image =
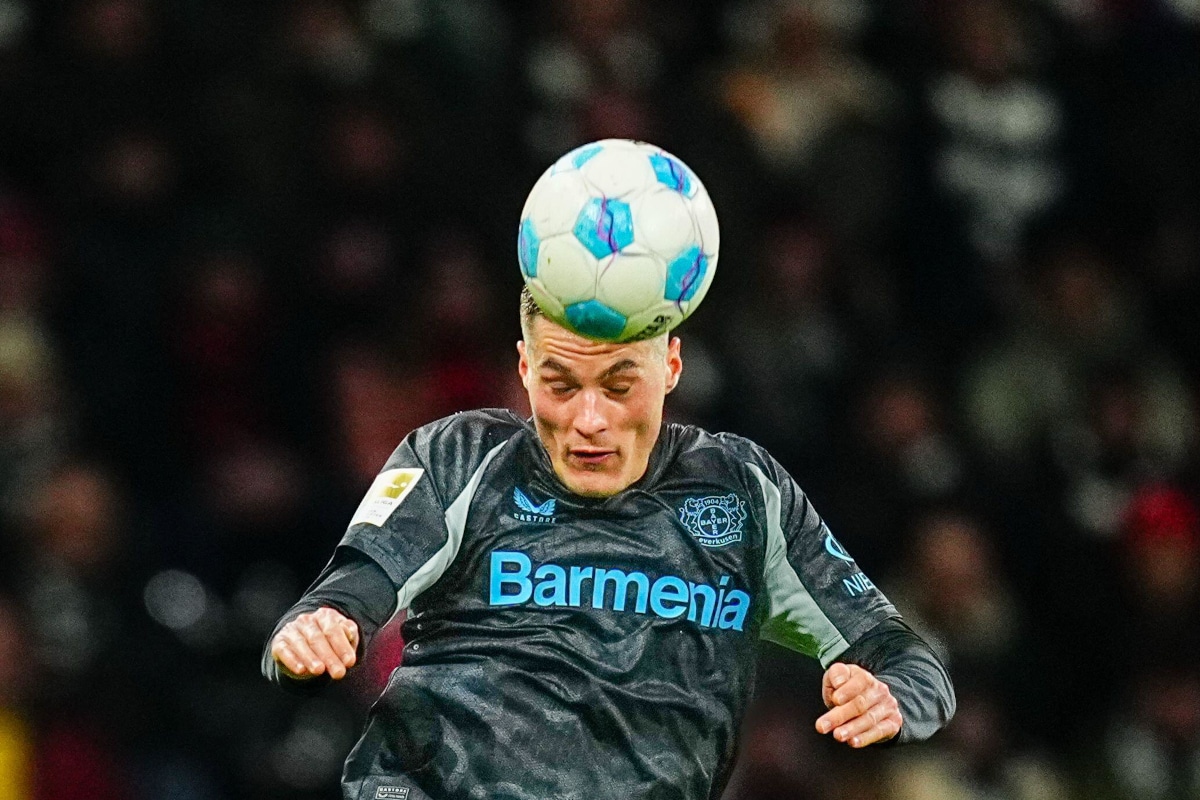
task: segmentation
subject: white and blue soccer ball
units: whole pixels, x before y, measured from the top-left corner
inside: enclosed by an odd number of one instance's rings
[[[535,182],[522,211],[518,237],[518,258],[526,286],[546,317],[587,338],[615,343],[648,338],[672,329],[690,315],[702,301],[715,275],[719,248],[719,229],[715,209],[701,181],[680,159],[651,144],[611,138],[582,146],[561,157]]]

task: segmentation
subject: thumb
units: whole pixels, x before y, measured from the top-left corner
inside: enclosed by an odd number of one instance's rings
[[[829,683],[834,689],[839,688],[850,678],[851,674],[850,667],[846,664],[839,662],[832,665],[826,672],[826,677]]]
[[[830,666],[824,675],[822,697],[826,706],[831,708],[834,704],[833,699],[833,693],[850,679],[851,671],[848,665],[839,662]]]

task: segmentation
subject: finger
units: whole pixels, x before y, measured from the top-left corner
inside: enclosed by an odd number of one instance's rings
[[[346,630],[348,639],[351,645],[355,650],[355,657],[359,641],[359,630],[357,625],[353,620],[347,619],[343,619],[342,626]]]
[[[816,720],[816,730],[822,734],[827,734],[833,731],[837,727],[846,723],[856,715],[853,711],[845,706],[835,706]]]
[[[325,614],[318,619],[318,623],[331,649],[336,657],[344,667],[349,667],[355,662],[355,649],[351,644],[345,627],[342,623],[343,616],[331,614]]]
[[[305,636],[298,626],[289,626],[280,634],[284,639],[286,644],[303,664],[306,671],[312,675],[321,675],[324,670],[324,664],[316,655],[309,645]]]
[[[864,747],[872,744],[889,740],[899,733],[902,723],[899,713],[887,718],[865,733],[852,739],[850,743],[852,747]]]
[[[833,699],[834,692],[849,680],[851,673],[850,665],[839,662],[830,666],[825,672],[822,683],[822,699],[827,709],[836,705]]]
[[[878,691],[873,690],[851,697],[848,702],[837,705],[817,719],[816,726],[819,733],[828,733],[865,713],[878,700]],[[835,692],[835,697],[841,692]]]
[[[849,665],[841,662],[837,662],[830,666],[826,673],[826,680],[833,689],[837,689],[844,685],[851,677],[852,671]]]
[[[290,674],[297,677],[304,677],[307,673],[307,668],[304,663],[285,642],[282,638],[277,636],[272,645],[272,657]]]
[[[819,733],[826,734],[845,724],[859,715],[858,711],[850,706],[835,706],[817,719],[816,728]]]
[[[867,671],[858,668],[851,671],[849,678],[833,694],[832,698],[835,705],[841,706],[849,703],[871,691],[879,681]],[[860,710],[865,711],[866,705]]]
[[[845,723],[834,728],[833,735],[836,740],[847,743],[853,747],[864,747],[870,744],[888,739],[896,735],[903,724],[898,703],[885,682],[877,681],[875,686],[868,694],[857,697],[851,703],[839,708],[858,709],[866,705],[865,710]]]
[[[837,741],[848,742],[854,737],[867,732],[878,724],[880,719],[884,718],[886,715],[876,708],[870,708],[864,713],[854,717],[833,730],[833,736]]]
[[[902,724],[900,715],[898,711],[892,714],[885,716],[865,731],[852,735],[847,739],[843,740],[852,747],[859,748],[890,739],[898,733]]]
[[[311,619],[300,627],[309,646],[331,678],[338,679],[345,676],[345,666],[340,658],[334,651],[321,627],[315,619]]]

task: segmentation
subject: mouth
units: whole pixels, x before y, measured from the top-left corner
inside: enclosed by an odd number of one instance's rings
[[[605,465],[611,459],[615,459],[617,450],[606,448],[580,447],[568,449],[568,460],[580,466],[593,469]]]

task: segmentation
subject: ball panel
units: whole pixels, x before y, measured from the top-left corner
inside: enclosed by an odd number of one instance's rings
[[[576,222],[579,209],[591,199],[587,186],[578,172],[573,171],[544,175],[536,183],[522,216],[531,220],[535,231],[542,240],[552,236],[570,231]]]
[[[661,302],[630,317],[621,338],[622,341],[637,341],[651,338],[672,329],[682,321],[685,316],[675,304]]]
[[[649,155],[649,161],[658,182],[678,193],[689,198],[694,196],[697,182],[690,170],[680,161],[666,152],[654,152]]]
[[[627,321],[625,316],[608,307],[595,298],[584,302],[568,305],[565,310],[566,318],[571,328],[582,335],[593,339],[614,340],[621,336],[626,326]]]
[[[576,238],[598,259],[604,258],[618,251],[632,243],[634,238],[633,218],[631,210],[628,204],[620,200],[605,198],[590,198],[580,210],[573,229]]]
[[[662,300],[665,275],[665,263],[648,252],[618,252],[602,269],[597,281],[596,297],[610,307],[626,315],[632,315]]]
[[[580,168],[580,173],[595,192],[605,197],[620,197],[624,198],[643,190],[655,180],[653,171],[646,156],[635,147],[631,148],[611,146],[605,146],[603,150],[597,154]]]
[[[537,277],[537,264],[540,241],[531,220],[527,218],[521,222],[518,238],[518,257],[521,270],[526,277]]]
[[[566,171],[575,171],[603,149],[603,142],[595,142],[579,146],[560,157],[551,167],[550,171],[555,174]]]
[[[637,243],[656,253],[666,257],[679,253],[697,240],[696,228],[688,201],[674,191],[658,188],[638,197],[631,203]]]
[[[708,264],[707,269],[700,279],[690,301],[687,301],[684,307],[684,320],[700,305],[712,284],[715,275],[716,269],[717,258],[714,256],[708,259]]]
[[[537,277],[547,292],[551,294],[564,306],[595,297],[597,265],[590,253],[570,234],[552,237],[541,242],[537,266]]]
[[[585,164],[602,151],[604,145],[598,144],[591,144],[582,146],[573,151],[568,157],[571,164],[578,170]]]
[[[675,302],[688,302],[692,300],[708,271],[708,259],[698,246],[693,246],[673,260],[668,264],[664,295],[667,300]]]

